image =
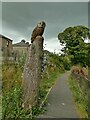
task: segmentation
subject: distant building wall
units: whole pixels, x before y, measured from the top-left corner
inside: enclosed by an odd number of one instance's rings
[[[27,54],[29,47],[17,46],[13,46],[13,51],[16,52],[18,51],[20,54],[25,53]]]
[[[0,36],[0,48],[2,48],[2,38]]]
[[[12,40],[2,35],[0,35],[0,50],[2,53],[3,57],[8,56],[8,57],[12,55],[13,48],[12,44]]]
[[[29,42],[25,42],[25,40],[20,40],[22,41],[15,44],[12,44],[13,40],[10,39],[2,35],[0,35],[0,57],[2,58],[3,55],[3,59],[8,60],[14,59],[15,60],[19,60],[20,57],[25,54],[26,56],[27,54],[30,46]]]
[[[27,41],[26,43],[25,40],[20,40],[22,41],[15,44],[13,44],[13,50],[15,58],[16,61],[17,59],[17,62],[22,55],[27,55],[30,45]]]

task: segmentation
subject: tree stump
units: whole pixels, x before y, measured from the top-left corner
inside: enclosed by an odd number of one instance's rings
[[[41,79],[41,70],[43,58],[43,39],[44,41],[43,37],[39,36],[37,36],[32,44],[31,44],[27,60],[24,68],[23,77],[23,107],[26,109],[31,109],[32,107],[33,106],[37,104],[38,104],[38,97],[39,83]]]

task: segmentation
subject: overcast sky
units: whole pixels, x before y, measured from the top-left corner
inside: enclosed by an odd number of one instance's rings
[[[39,3],[23,2],[3,2],[2,5],[2,32],[0,31],[2,34],[12,39],[13,39],[13,43],[17,43],[18,42],[22,40],[20,39],[24,39],[29,42],[30,42],[30,39],[33,28],[36,26],[39,21],[43,21],[42,20],[46,22],[46,26],[44,34],[45,41],[44,42],[46,49],[53,52],[55,49],[56,51],[56,52],[61,49],[61,47],[57,37],[59,32],[61,32],[68,27],[72,26],[81,25],[88,27],[88,3],[86,2],[61,2],[57,3],[53,2],[43,3],[37,2]]]

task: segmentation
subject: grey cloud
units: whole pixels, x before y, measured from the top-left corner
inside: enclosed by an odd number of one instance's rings
[[[37,2],[34,3],[30,2],[3,2],[2,5],[2,23],[3,33],[14,39],[14,42],[19,41],[20,38],[23,37],[29,40],[30,40],[31,33],[33,29],[36,25],[38,21],[44,20],[45,21],[47,25],[45,30],[45,34],[44,34],[46,41],[52,38],[57,38],[58,33],[63,31],[66,28],[70,26],[81,25],[88,26],[88,3],[86,2],[60,2],[56,3],[50,2],[46,3],[48,2],[43,3]],[[15,32],[15,36],[14,34]]]
[[[90,0],[42,0],[44,1],[40,0],[1,0],[4,2],[88,2]]]

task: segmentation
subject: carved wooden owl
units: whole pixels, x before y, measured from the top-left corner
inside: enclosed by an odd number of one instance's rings
[[[42,36],[44,32],[45,26],[46,26],[45,22],[41,21],[41,22],[37,24],[37,25],[34,29],[31,36],[31,43],[33,43],[33,42],[37,36]]]

